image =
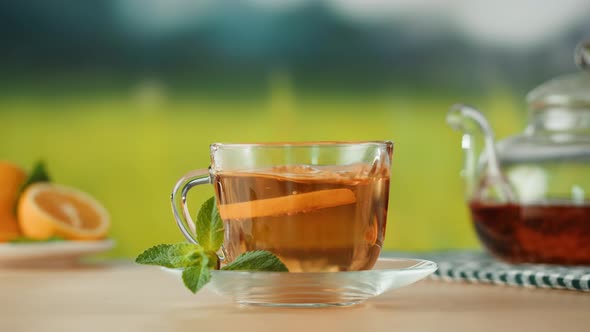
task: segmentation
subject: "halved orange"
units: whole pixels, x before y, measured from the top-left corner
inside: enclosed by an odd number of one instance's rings
[[[71,240],[97,240],[105,237],[110,227],[110,218],[104,206],[88,194],[69,187],[48,183],[37,183],[28,187],[19,200],[17,214],[21,230],[25,236],[36,239],[46,239],[53,236],[57,236]]]

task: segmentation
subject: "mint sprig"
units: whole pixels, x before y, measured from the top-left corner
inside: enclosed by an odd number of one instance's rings
[[[29,186],[35,183],[40,182],[50,182],[51,180],[46,168],[44,161],[38,160],[34,165],[31,171],[28,176],[19,188],[17,196],[18,196],[14,204],[13,208],[13,212],[16,216],[18,202],[20,199],[20,197]]]
[[[224,226],[216,206],[215,198],[211,197],[201,206],[195,224],[197,232],[197,245],[188,243],[166,244],[157,245],[146,250],[135,259],[136,263],[147,265],[156,265],[171,268],[183,268],[182,279],[188,289],[195,293],[207,284],[211,278],[211,270],[219,269],[220,262],[216,253],[221,247],[223,242]],[[238,257],[231,263],[223,267],[222,270],[237,271],[255,271],[288,272],[287,268],[278,257],[267,251],[259,250],[244,253]]]
[[[40,182],[50,182],[50,178],[46,169],[45,163],[41,160],[35,163],[32,170],[29,174],[27,178],[24,182],[19,189],[19,195],[23,193],[27,187],[35,183]]]

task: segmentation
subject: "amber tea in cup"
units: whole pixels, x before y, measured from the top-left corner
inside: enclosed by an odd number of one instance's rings
[[[364,270],[372,268],[380,254],[386,227],[392,142],[331,143],[314,143],[266,144],[212,144],[212,163],[209,174],[190,174],[180,180],[175,191],[177,197],[184,197],[189,188],[197,184],[213,182],[220,215],[224,222],[225,231],[223,253],[225,261],[231,261],[244,252],[255,250],[268,250],[277,255],[285,264],[291,272],[348,271]],[[184,199],[176,201],[173,193],[173,205],[179,226],[189,241],[195,242],[185,218],[182,212],[187,211]]]

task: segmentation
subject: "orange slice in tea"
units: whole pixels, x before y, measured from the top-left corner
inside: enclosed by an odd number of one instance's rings
[[[18,204],[18,218],[21,229],[25,236],[36,239],[46,239],[52,236],[59,236],[71,240],[95,240],[104,238],[110,226],[110,221],[107,211],[101,204],[88,194],[72,188],[48,183],[38,183],[30,186],[23,194]]]
[[[219,212],[222,219],[249,219],[253,218],[294,214],[302,212],[351,204],[356,202],[355,194],[350,189],[344,188],[336,189],[322,190],[273,198],[256,200],[230,204],[224,204],[219,206]]]

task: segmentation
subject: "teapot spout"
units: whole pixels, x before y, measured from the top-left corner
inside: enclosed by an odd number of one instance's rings
[[[492,199],[499,202],[505,203],[515,201],[510,187],[502,175],[495,146],[495,139],[494,132],[483,114],[473,107],[462,104],[454,104],[447,114],[446,121],[452,128],[463,133],[462,141],[462,145],[465,155],[465,160],[463,174],[466,181],[467,197],[472,200],[487,200]],[[483,140],[483,150],[480,155],[476,142],[479,137]]]

